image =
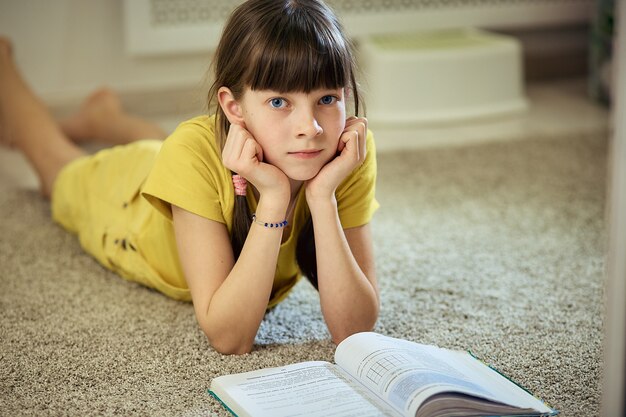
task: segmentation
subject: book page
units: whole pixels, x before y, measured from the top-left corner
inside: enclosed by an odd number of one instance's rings
[[[480,380],[481,385],[496,395],[500,401],[510,404],[515,404],[521,408],[532,408],[552,415],[555,410],[550,409],[547,405],[527,391],[493,368],[490,367],[468,353],[451,351],[450,354],[458,356],[458,361],[464,364],[472,375],[476,375],[476,379]]]
[[[305,362],[281,367],[264,369],[240,374],[222,376],[212,380],[210,391],[215,395],[238,416],[259,416],[278,417],[282,416],[343,417],[376,417],[381,416],[398,417],[397,412],[383,404],[377,404],[380,400],[357,383],[349,375],[345,375],[336,366],[327,362]]]
[[[335,360],[337,364],[406,416],[415,416],[420,405],[431,396],[441,393],[454,391],[494,401],[503,401],[493,390],[494,384],[481,384],[484,375],[477,373],[459,358],[459,354],[467,356],[491,372],[490,368],[475,360],[468,354],[388,337],[374,333],[358,333],[341,342],[335,353]],[[516,396],[508,392],[506,400],[514,400]],[[524,394],[530,395],[518,388]]]

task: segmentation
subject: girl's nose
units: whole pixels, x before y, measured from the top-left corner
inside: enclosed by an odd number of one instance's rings
[[[315,116],[312,112],[308,111],[309,112],[304,112],[299,116],[297,124],[296,133],[298,138],[313,138],[322,134],[323,130],[319,124]]]

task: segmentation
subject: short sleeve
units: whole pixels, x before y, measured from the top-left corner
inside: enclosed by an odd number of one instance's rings
[[[225,223],[220,196],[223,195],[223,178],[228,175],[221,161],[220,155],[216,144],[211,122],[214,118],[202,117],[181,124],[164,142],[146,181],[142,190],[142,194],[158,211],[171,220],[172,216],[171,205],[173,204],[193,213],[209,219]]]
[[[375,144],[372,132],[368,131],[366,147],[367,151],[365,161],[346,178],[338,188],[336,192],[336,196],[338,205],[338,212],[343,229],[361,226],[370,222],[375,212],[379,207],[379,204],[375,197],[376,180],[377,174],[376,153]]]

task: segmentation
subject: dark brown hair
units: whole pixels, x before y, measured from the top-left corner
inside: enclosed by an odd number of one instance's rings
[[[213,62],[214,80],[208,95],[209,107],[216,102],[218,89],[223,86],[228,87],[237,101],[241,98],[246,88],[253,90],[272,90],[280,92],[308,92],[322,88],[347,88],[354,100],[354,114],[359,115],[359,97],[355,74],[355,62],[351,45],[334,13],[320,0],[248,0],[234,10],[226,24]],[[301,271],[317,288],[317,272],[313,226],[310,216],[298,237],[296,256]],[[245,196],[236,196],[231,239],[235,259],[239,256],[251,225],[251,215]],[[216,136],[223,149],[230,124],[222,109],[217,104],[215,120]]]

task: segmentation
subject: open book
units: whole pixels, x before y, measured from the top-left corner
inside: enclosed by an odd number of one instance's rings
[[[335,364],[319,361],[301,363],[214,378],[211,383],[209,393],[219,400],[235,416],[266,416],[270,417],[289,416],[356,416],[360,417],[377,416],[502,416],[507,415],[546,416],[559,414],[534,396],[470,354],[401,340],[370,332],[354,334],[339,344],[335,353]]]

